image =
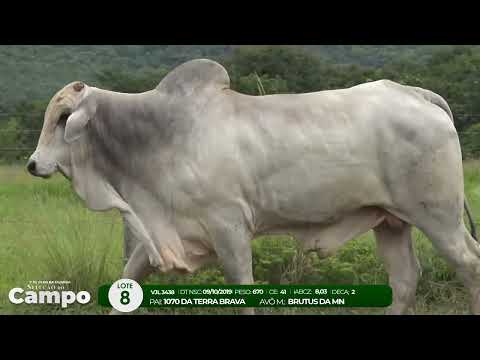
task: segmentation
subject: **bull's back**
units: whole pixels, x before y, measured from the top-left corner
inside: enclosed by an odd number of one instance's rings
[[[191,155],[195,160],[189,160],[188,172],[196,185],[201,184],[205,198],[214,198],[227,202],[243,197],[259,214],[296,221],[322,221],[336,214],[363,206],[376,205],[392,205],[391,191],[392,181],[396,173],[396,160],[400,159],[406,164],[414,162],[413,158],[438,141],[424,131],[427,123],[442,127],[443,119],[438,120],[438,113],[433,113],[427,104],[416,96],[407,92],[399,85],[388,82],[376,82],[347,89],[303,94],[273,95],[260,97],[243,95],[230,91],[225,92],[211,104],[213,109],[208,118],[202,120],[195,137],[198,141]]]

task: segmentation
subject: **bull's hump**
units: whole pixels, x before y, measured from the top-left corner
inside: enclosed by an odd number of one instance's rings
[[[168,74],[163,79],[156,88],[157,91],[177,95],[191,95],[200,91],[230,89],[230,78],[225,68],[217,62],[206,59],[196,59],[185,63],[177,67]]]

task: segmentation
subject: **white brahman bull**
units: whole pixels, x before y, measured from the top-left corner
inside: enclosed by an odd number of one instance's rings
[[[471,293],[472,313],[480,314],[480,248],[464,224],[464,188],[461,149],[449,106],[439,95],[424,89],[405,86],[384,79],[344,89],[308,93],[249,96],[231,90],[229,77],[225,69],[216,62],[200,58],[179,66],[166,76],[155,89],[139,94],[118,93],[88,86],[82,82],[73,82],[62,89],[50,100],[36,151],[28,161],[28,170],[35,176],[48,177],[57,170],[72,181],[74,189],[90,209],[101,211],[117,208],[124,218],[128,258],[123,277],[140,281],[153,271],[192,272],[214,259],[224,265],[226,282],[236,284],[253,284],[251,239],[261,234],[291,234],[308,250],[316,250],[322,256],[330,255],[346,242],[372,229],[375,233],[379,252],[385,263],[395,298],[387,313],[404,314],[414,302],[416,287],[421,271],[411,242],[412,225],[418,227],[452,265]],[[253,313],[253,309],[243,309],[243,313]]]

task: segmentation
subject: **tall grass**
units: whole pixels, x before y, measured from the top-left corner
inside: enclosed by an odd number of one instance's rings
[[[34,179],[25,174],[23,167],[0,167],[0,254],[2,275],[0,279],[0,291],[2,295],[0,302],[0,314],[5,309],[13,310],[12,305],[6,301],[6,292],[13,287],[25,287],[30,280],[64,280],[71,281],[70,289],[74,291],[86,290],[95,296],[99,285],[118,278],[122,268],[121,251],[122,227],[118,215],[114,213],[94,213],[86,209],[70,188],[70,184],[60,177],[55,177],[49,181]]]

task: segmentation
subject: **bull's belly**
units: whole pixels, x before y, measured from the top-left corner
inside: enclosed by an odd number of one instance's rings
[[[392,207],[391,189],[384,181],[377,164],[366,162],[325,164],[294,169],[296,173],[283,173],[267,178],[258,191],[258,195],[255,209],[257,224],[256,235],[271,234],[291,235],[299,242],[305,250],[316,250],[322,257],[331,255],[346,242],[366,233],[384,221],[394,226],[398,226],[401,220],[385,210]]]
[[[389,191],[378,175],[369,169],[338,168],[328,171],[312,171],[308,174],[288,177],[283,174],[268,179],[259,186],[254,204],[255,211],[260,227],[269,228],[281,225],[308,223],[321,224],[330,224],[353,212],[363,208],[375,206],[380,207],[388,207],[391,201]]]
[[[339,248],[347,242],[373,229],[385,221],[391,228],[397,228],[403,226],[404,222],[385,210],[379,207],[372,206],[358,209],[341,215],[331,222],[313,223],[289,223],[279,224],[266,228],[256,235],[289,235],[299,242],[304,251],[316,251],[320,257],[325,257],[333,255]]]

